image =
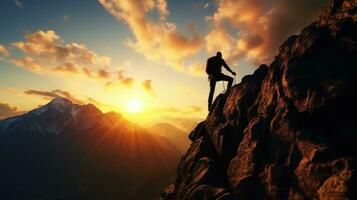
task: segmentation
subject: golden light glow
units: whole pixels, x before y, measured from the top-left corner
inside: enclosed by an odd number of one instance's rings
[[[136,113],[142,111],[143,104],[142,101],[141,101],[137,99],[132,99],[134,100],[130,100],[127,102],[126,111],[132,113]]]

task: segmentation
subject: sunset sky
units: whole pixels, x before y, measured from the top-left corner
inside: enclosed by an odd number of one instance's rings
[[[252,73],[258,64],[263,63],[269,64],[276,52],[279,44],[285,39],[313,21],[321,9],[327,5],[328,0],[216,0],[212,1],[190,0],[72,0],[51,1],[36,0],[1,0],[0,5],[0,89],[0,119],[31,110],[58,96],[66,97],[76,104],[92,103],[105,112],[113,110],[121,113],[134,122],[141,123],[165,116],[180,117],[195,117],[204,118],[207,113],[207,96],[209,88],[204,68],[205,61],[217,51],[222,51],[225,60],[237,74],[237,83],[245,75]],[[216,95],[222,91],[222,83],[216,85]]]

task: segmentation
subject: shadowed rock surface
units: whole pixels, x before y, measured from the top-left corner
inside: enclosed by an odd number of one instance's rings
[[[262,65],[251,75],[245,77],[227,93],[216,98],[213,108],[205,120],[199,124],[190,134],[190,138],[193,142],[179,164],[175,183],[169,186],[159,199],[170,200],[201,199],[217,199],[221,200],[240,199],[335,199],[357,199],[357,171],[357,128],[356,124],[357,102],[356,90],[357,86],[357,0],[336,0],[321,14],[320,19],[303,29],[299,35],[290,36],[280,47],[279,52],[270,66]]]

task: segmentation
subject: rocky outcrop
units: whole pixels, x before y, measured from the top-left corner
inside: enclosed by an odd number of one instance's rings
[[[262,65],[251,75],[244,77],[241,83],[233,87],[227,93],[216,98],[213,108],[206,120],[200,123],[190,134],[190,138],[193,142],[179,164],[175,183],[167,188],[160,198],[168,200],[201,199],[217,199],[221,200],[244,199],[357,199],[357,161],[357,128],[356,124],[357,106],[357,97],[356,93],[357,83],[357,0],[335,0],[330,7],[321,14],[320,19],[302,30],[300,34],[292,36],[281,45],[278,54],[270,66]]]

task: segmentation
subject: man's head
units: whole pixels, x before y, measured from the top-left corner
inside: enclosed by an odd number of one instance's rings
[[[216,55],[217,57],[222,58],[222,53],[221,52],[217,52]]]

